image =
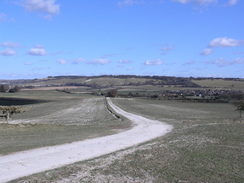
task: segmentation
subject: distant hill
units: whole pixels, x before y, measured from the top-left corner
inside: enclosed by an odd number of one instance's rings
[[[142,86],[146,85],[161,86],[168,87],[166,86],[175,87],[192,87],[196,88],[205,87],[217,87],[240,88],[244,88],[244,79],[234,78],[205,78],[181,77],[159,76],[148,76],[126,75],[102,75],[98,76],[50,76],[46,78],[41,79],[19,80],[0,80],[0,84],[16,85],[25,86],[23,87],[32,86],[36,87],[43,86],[86,86],[94,88],[107,88],[123,86]]]

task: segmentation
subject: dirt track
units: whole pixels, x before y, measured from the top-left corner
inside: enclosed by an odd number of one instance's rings
[[[52,169],[76,162],[85,160],[97,157],[139,144],[157,137],[164,135],[169,132],[172,128],[172,126],[155,120],[151,120],[138,115],[132,114],[125,111],[114,105],[109,98],[108,102],[110,106],[118,113],[124,116],[133,122],[135,126],[131,129],[127,131],[121,133],[103,137],[67,144],[49,147],[40,148],[16,153],[9,155],[4,156],[0,156],[0,182],[6,182],[17,178]]]

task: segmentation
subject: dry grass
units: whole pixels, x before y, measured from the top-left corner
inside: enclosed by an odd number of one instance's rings
[[[244,83],[243,79],[242,81],[236,81],[220,79],[212,79],[214,80],[209,79],[206,79],[202,80],[193,80],[191,81],[203,87],[219,88],[226,89],[224,88],[230,89],[243,90],[244,88]]]
[[[58,92],[40,91],[36,92],[44,94],[38,97],[34,93],[31,97],[40,99],[46,97],[47,100],[54,99],[53,101],[43,103],[33,104],[30,110],[23,114],[14,114],[11,121],[7,125],[4,119],[0,119],[0,154],[7,154],[15,152],[39,147],[55,145],[73,142],[91,138],[113,134],[125,130],[130,127],[130,122],[125,120],[122,121],[116,118],[108,111],[104,98],[93,97],[91,98],[85,98],[74,95],[64,95]],[[27,95],[26,93],[21,93],[19,97]],[[66,100],[65,96],[71,97]],[[51,95],[55,93],[55,96]]]
[[[61,90],[65,88],[66,89],[75,89],[80,88],[82,87],[70,86],[64,87],[58,86],[56,87],[36,87],[32,89],[26,88],[21,89],[21,91],[36,91],[34,90],[39,91],[46,91],[49,90],[47,91],[54,90]]]
[[[173,131],[165,136],[132,148],[131,148],[96,159],[71,165],[58,169],[31,176],[15,182],[100,182],[136,182],[145,183],[152,182],[156,183],[161,182],[217,182],[221,183],[226,182],[243,182],[244,178],[243,152],[244,148],[244,138],[243,136],[244,124],[231,121],[238,113],[234,111],[234,106],[227,104],[209,104],[168,102],[152,100],[128,99],[117,99],[113,101],[128,111],[164,121],[174,125]]]

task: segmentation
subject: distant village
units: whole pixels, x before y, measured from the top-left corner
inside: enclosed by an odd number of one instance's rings
[[[133,92],[135,93],[130,92],[127,94],[119,94],[118,92],[118,96],[123,97],[145,97],[155,99],[176,100],[185,101],[189,101],[194,102],[192,101],[201,102],[228,102],[232,100],[243,100],[244,98],[244,91],[240,90],[238,91],[234,90],[230,90],[206,89],[187,89],[185,90],[167,90],[159,92],[153,92],[145,93]]]

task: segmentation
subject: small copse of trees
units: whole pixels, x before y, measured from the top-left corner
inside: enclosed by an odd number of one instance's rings
[[[4,93],[7,92],[13,93],[18,92],[20,91],[20,87],[19,86],[15,86],[11,88],[9,85],[7,85],[3,84],[5,85],[0,85],[0,92]]]
[[[10,88],[9,85],[0,85],[0,92],[8,92]]]
[[[113,90],[109,90],[107,93],[107,97],[117,97],[118,93],[118,90],[116,89],[111,89]]]
[[[12,116],[13,114],[18,113],[23,113],[30,109],[30,107],[28,108],[24,108],[21,106],[0,106],[0,113],[1,111],[2,115],[0,115],[0,117],[2,117],[8,122]]]
[[[20,91],[20,87],[19,86],[15,86],[9,90],[9,93],[15,93]]]

